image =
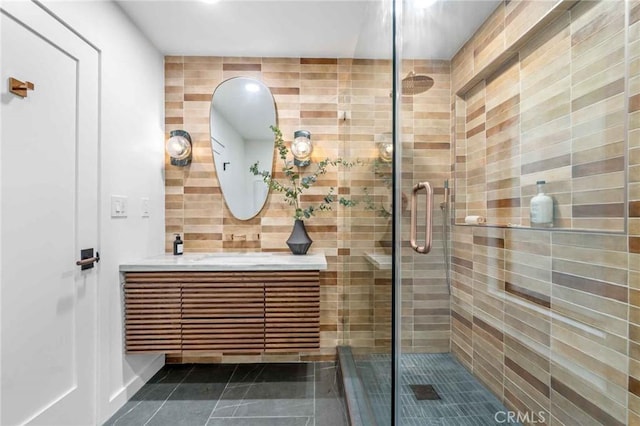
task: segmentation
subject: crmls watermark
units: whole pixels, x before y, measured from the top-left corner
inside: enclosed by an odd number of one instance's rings
[[[532,412],[534,411],[525,412],[503,411],[499,411],[495,413],[494,418],[495,422],[501,424],[513,424],[517,423],[536,424],[546,423],[546,414],[544,411]]]

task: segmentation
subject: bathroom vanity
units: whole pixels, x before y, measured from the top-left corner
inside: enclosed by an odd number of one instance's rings
[[[182,256],[164,255],[120,265],[123,285],[125,338],[126,353],[163,353],[181,357],[220,354],[257,354],[307,351],[319,348],[319,324],[320,308],[319,271],[327,269],[326,257],[321,254],[308,254],[304,256],[276,253],[217,253],[213,254],[186,254]]]

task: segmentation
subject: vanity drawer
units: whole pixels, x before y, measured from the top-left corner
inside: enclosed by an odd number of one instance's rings
[[[308,272],[265,283],[265,352],[271,353],[278,352],[290,352],[301,351],[319,348],[320,343],[319,336],[320,303],[319,280],[318,273]]]
[[[230,353],[238,352],[247,353],[259,353],[263,351],[264,345],[264,285],[260,282],[234,282],[227,279],[223,276],[212,282],[192,283],[182,289],[182,348],[184,354],[192,355],[198,352],[209,353],[215,352]]]
[[[126,353],[155,353],[159,352],[172,353],[179,353],[181,349],[181,287],[178,283],[158,281],[154,274],[142,273],[138,274],[128,274],[124,289],[125,341]]]

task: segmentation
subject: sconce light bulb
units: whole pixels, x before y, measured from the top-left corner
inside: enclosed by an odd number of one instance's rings
[[[311,155],[313,151],[313,147],[310,138],[310,133],[307,131],[296,131],[294,134],[295,138],[291,146],[292,153],[297,160],[307,160]]]
[[[386,162],[388,162],[392,160],[393,150],[393,144],[391,143],[381,143],[379,146],[379,153],[380,159]]]
[[[295,149],[297,157],[304,157],[308,156],[310,152],[310,148],[309,144],[305,141],[297,141],[295,145]]]
[[[178,159],[183,159],[188,157],[191,153],[191,144],[185,137],[177,135],[178,136],[173,136],[167,141],[166,146],[166,150],[169,155],[173,158]]]
[[[175,142],[177,141],[172,141],[171,147],[170,150],[173,154],[176,154],[173,156],[180,156],[185,152],[186,148],[182,144]]]

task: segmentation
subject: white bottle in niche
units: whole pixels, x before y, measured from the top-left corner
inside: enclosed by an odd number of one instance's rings
[[[553,227],[553,199],[544,193],[544,188],[545,180],[536,181],[538,194],[531,199],[530,208],[530,223],[532,227]]]

